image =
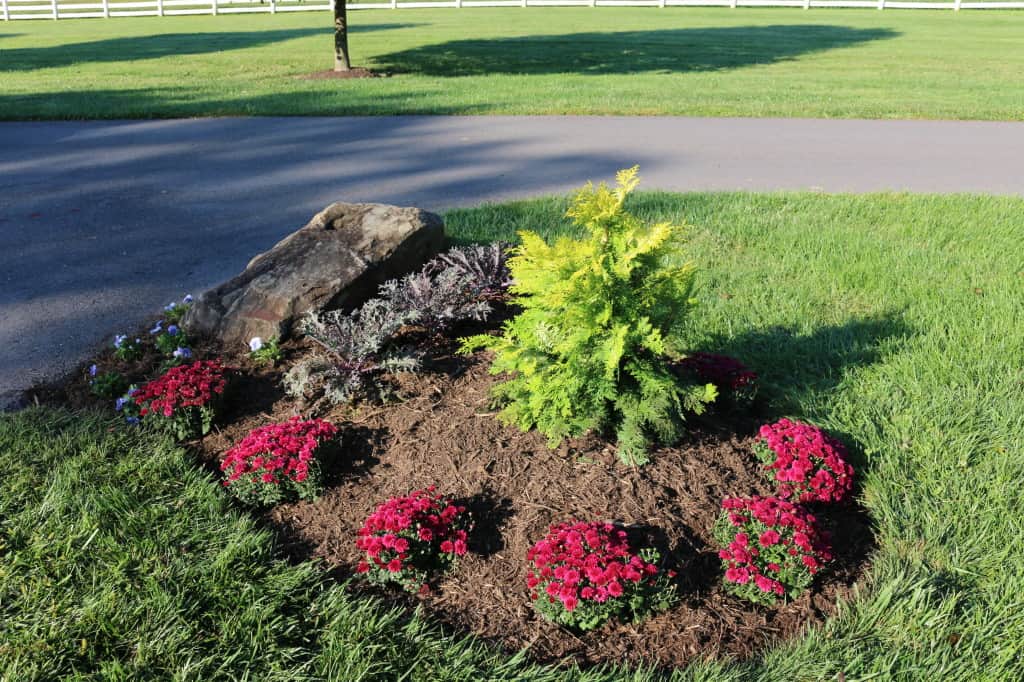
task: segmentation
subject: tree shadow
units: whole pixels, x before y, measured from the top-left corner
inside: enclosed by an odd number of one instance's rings
[[[722,70],[789,60],[801,55],[899,36],[898,32],[888,29],[860,29],[831,25],[772,25],[698,29],[680,29],[528,36],[496,39],[471,39],[421,46],[380,56],[374,60],[377,70],[450,77],[501,74],[529,75],[567,73],[597,75],[663,71],[669,73]]]
[[[813,416],[813,405],[828,404],[830,395],[837,389],[850,369],[877,363],[882,357],[886,346],[893,346],[916,333],[897,311],[882,314],[851,319],[839,325],[821,326],[806,334],[788,327],[776,326],[749,330],[736,335],[712,337],[700,344],[700,349],[735,356],[758,374],[758,395],[743,424],[765,423],[786,416]],[[850,462],[858,470],[869,464],[861,448],[850,434],[830,430],[831,434],[847,445]]]
[[[464,116],[489,113],[491,106],[485,102],[470,103],[453,100],[440,105],[427,93],[402,91],[390,93],[363,89],[357,85],[373,79],[355,79],[343,82],[333,81],[342,89],[301,91],[289,90],[265,94],[223,92],[216,96],[198,93],[193,88],[177,86],[127,89],[87,89],[32,93],[7,93],[0,89],[0,121],[108,119],[117,120],[133,119],[148,120],[234,116],[289,117],[309,116],[332,117],[348,116],[388,118],[396,129],[407,127],[399,118],[448,114]],[[633,162],[633,158],[624,152],[613,165],[608,165],[611,173]],[[281,141],[272,139],[263,147],[280,145]],[[0,74],[5,70],[5,62],[0,57]],[[0,230],[7,218],[0,214]],[[47,64],[23,69],[59,66]],[[303,74],[295,73],[285,77],[292,78]],[[345,139],[358,140],[353,134]],[[329,52],[325,60],[333,59]]]
[[[791,410],[813,397],[827,394],[836,388],[849,368],[868,365],[880,360],[884,344],[911,337],[915,332],[898,312],[892,311],[876,315],[850,319],[841,324],[820,326],[807,333],[781,325],[752,329],[733,335],[711,336],[701,346],[713,352],[720,352],[738,358],[759,374],[759,399],[772,412]]]
[[[115,38],[62,45],[5,49],[0,64],[0,71],[27,71],[46,68],[54,68],[77,64],[133,61],[246,49],[319,34],[327,40],[333,30],[328,26],[324,28],[306,28],[257,31],[235,31],[192,33],[173,33]],[[416,23],[383,23],[351,26],[350,32],[357,33],[415,27]],[[325,55],[330,48],[325,41]]]

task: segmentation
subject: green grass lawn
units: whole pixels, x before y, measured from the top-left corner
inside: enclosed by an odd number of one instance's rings
[[[353,11],[351,42],[355,63],[393,74],[391,78],[353,81],[303,80],[299,76],[332,67],[331,20],[327,12],[268,15],[15,22],[0,26],[0,117],[7,119],[158,117],[206,115],[387,114],[669,114],[696,116],[775,116],[1024,120],[1024,12],[823,10],[688,8],[538,8],[512,9]]]
[[[690,218],[693,256],[702,269],[693,345],[739,356],[763,376],[763,395],[773,414],[814,420],[855,445],[862,499],[875,524],[879,549],[858,597],[821,628],[745,662],[706,662],[664,677],[679,680],[818,680],[966,680],[1014,681],[1024,676],[1024,348],[1024,260],[1020,248],[1024,200],[961,196],[653,193],[636,196],[633,207],[647,218]],[[287,564],[275,558],[272,536],[230,505],[217,483],[168,442],[117,426],[113,419],[34,410],[0,420],[0,680],[399,680],[660,680],[649,672],[553,670],[508,657],[378,601],[355,596],[326,581],[316,566]],[[450,212],[448,230],[459,239],[509,238],[517,228],[564,231],[563,200],[549,199]]]

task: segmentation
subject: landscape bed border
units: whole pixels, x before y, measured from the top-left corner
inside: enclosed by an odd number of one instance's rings
[[[855,539],[852,546],[857,548],[855,553],[843,552],[842,560],[837,563],[834,574],[831,570],[825,583],[819,583],[813,592],[805,589],[807,585],[798,587],[799,591],[808,593],[811,605],[806,610],[786,611],[789,601],[775,605],[775,597],[763,602],[752,602],[744,607],[747,612],[760,614],[771,613],[775,636],[765,641],[770,642],[784,641],[794,635],[794,631],[786,628],[778,623],[792,622],[792,619],[801,619],[801,627],[821,624],[820,618],[836,612],[822,609],[834,599],[842,601],[855,598],[855,585],[861,583],[871,563],[875,547],[874,539],[864,534],[869,527],[863,509],[858,505],[849,505],[847,500],[841,500],[841,504],[812,505],[806,509],[813,509],[815,514],[826,514],[826,527],[833,529],[842,529],[846,538],[846,531],[854,531]],[[350,574],[354,577],[364,572],[353,562],[339,561],[334,558],[311,551],[312,545],[307,544],[310,538],[304,535],[299,526],[292,526],[277,515],[283,509],[290,509],[288,513],[294,515],[296,511],[296,507],[288,503],[296,500],[279,500],[272,502],[258,499],[258,492],[255,497],[249,500],[240,497],[242,509],[248,507],[255,517],[264,519],[274,531],[284,551],[282,555],[293,561],[304,561],[308,559],[316,561],[326,561],[329,567],[328,579],[347,579]],[[688,584],[685,579],[678,583],[673,580],[675,571],[668,566],[684,567],[692,571],[700,571],[700,566],[705,565],[704,561],[712,556],[713,552],[709,550],[695,555],[688,561],[681,563],[672,562],[664,564],[665,578],[649,586],[650,594],[645,594],[653,603],[649,608],[639,609],[635,615],[629,612],[613,618],[617,623],[612,625],[614,633],[616,628],[631,627],[645,616],[652,617],[670,605],[688,604],[685,613],[691,613],[690,601],[699,594],[700,588],[695,589],[692,577]],[[230,373],[236,381],[234,388],[224,390],[235,394],[229,400],[235,403],[233,407],[227,406],[228,412],[222,415],[217,420],[223,428],[231,422],[239,424],[246,422],[248,417],[253,417],[252,423],[262,424],[256,429],[278,429],[285,423],[267,411],[247,415],[244,409],[240,411],[239,405],[247,401],[241,397],[237,380],[246,374],[251,379],[263,364],[252,353],[232,352],[225,348],[218,348],[217,342],[209,339],[201,345],[204,355],[227,353],[231,367],[235,369]],[[738,393],[734,395],[731,390],[750,388],[748,382],[739,382],[730,389],[723,387],[727,394],[733,397],[728,400],[739,400],[738,404],[727,402],[723,403],[723,410],[718,417],[703,423],[709,429],[703,432],[698,424],[697,431],[702,434],[698,440],[690,442],[690,446],[699,448],[704,437],[715,438],[715,434],[722,435],[721,429],[733,419],[738,419],[735,435],[748,431],[751,424],[762,422],[765,415],[746,412],[752,407],[753,393],[743,397]],[[255,433],[247,428],[233,432],[226,430],[220,433],[221,439],[215,439],[209,446],[199,435],[199,431],[184,438],[179,435],[176,440],[184,446],[193,456],[190,461],[199,468],[209,472],[217,468],[222,470],[221,486],[232,492],[229,485],[224,485],[229,479],[230,472],[222,465],[215,464],[218,458],[229,453],[220,446],[225,442],[230,442],[237,446],[248,440],[248,436],[236,438],[240,433]],[[458,632],[478,637],[510,655],[517,649],[501,638],[489,633],[478,632],[470,623],[455,619],[436,603],[421,603],[434,621],[455,628]],[[642,523],[617,521],[614,527],[638,534],[636,539],[649,539],[657,537],[657,525],[648,526]],[[605,664],[607,660],[594,660],[590,658],[592,652],[588,649],[563,654],[569,663],[587,666]],[[486,500],[489,488],[485,487],[476,493],[469,495],[463,491],[457,495],[453,493],[447,498],[457,504],[461,501],[468,504],[470,500]],[[661,659],[654,658],[644,661],[630,660],[629,665],[653,665],[668,670],[680,664],[669,662]],[[337,424],[339,437],[343,428],[358,439],[359,426],[352,427],[358,423],[345,419],[336,422],[336,414],[331,423]],[[481,536],[477,533],[473,538],[473,554],[479,557],[489,557],[489,550],[481,547]],[[549,651],[530,658],[533,663],[553,665],[556,661]],[[310,351],[312,344],[291,344],[288,353],[293,357]],[[766,493],[767,497],[761,497],[759,493],[743,493],[740,499],[756,501],[763,499],[777,500],[775,493]],[[86,371],[69,374],[66,380],[70,382],[90,381],[88,375],[93,373]],[[334,448],[341,445],[341,439],[336,440],[325,441],[331,453],[326,455],[325,464],[338,454]],[[750,461],[757,469],[755,451],[742,448],[734,451]],[[726,573],[721,579],[723,585],[723,598],[731,600],[736,597],[725,597],[724,592],[732,592],[728,578],[729,574],[723,563],[722,570]],[[763,477],[769,489],[773,484],[771,470],[764,466]],[[641,543],[635,546],[630,542],[631,552],[634,548],[638,557],[650,546]],[[342,480],[339,476],[338,469],[334,468],[332,487],[342,487]],[[738,379],[742,376],[749,376],[751,382],[756,382],[756,375],[744,369],[740,374],[731,378]],[[154,432],[164,430],[171,425],[160,419],[160,423],[152,422],[156,428]],[[64,403],[45,400],[47,405],[77,408],[71,403]],[[565,513],[564,518],[568,520],[578,520],[585,517],[577,513]],[[147,366],[151,366],[158,358],[152,355],[142,359]],[[739,655],[746,656],[733,651],[726,653],[718,652],[712,657]],[[406,605],[411,603],[400,599],[391,603],[397,606]],[[708,602],[696,611],[702,613],[712,606]],[[483,528],[493,528],[494,519],[483,523]],[[444,577],[439,574],[425,582],[433,582]],[[652,561],[652,565],[662,566],[660,558]],[[577,630],[570,626],[570,631],[582,633],[585,629],[581,627]],[[727,372],[743,365],[739,364],[735,367],[730,365],[725,368]],[[724,359],[724,356],[704,356],[710,359]],[[500,507],[495,507],[493,512],[484,513],[500,514]],[[485,517],[471,517],[473,522],[480,523],[480,519]],[[674,590],[685,585],[682,592],[678,594]],[[740,602],[752,601],[739,595]],[[228,421],[222,419],[228,414],[234,416]],[[218,487],[214,480],[208,480],[214,487]],[[180,365],[179,368],[187,368],[195,365]],[[581,635],[573,634],[572,638],[578,640]],[[441,354],[450,353],[453,349],[449,348]],[[430,594],[429,589],[419,594]],[[744,442],[756,437],[750,435]],[[730,437],[726,437],[721,443],[726,443]],[[318,418],[310,421],[322,423]],[[832,512],[838,512],[838,516],[831,516]],[[309,411],[303,410],[296,414],[302,414]],[[453,553],[460,554],[458,550],[453,549]],[[377,590],[376,595],[385,596]],[[540,618],[548,620],[542,613]],[[109,362],[104,362],[104,366],[109,366]],[[288,365],[283,364],[278,371]],[[127,423],[135,423],[130,418]],[[851,524],[850,519],[858,519]],[[717,379],[725,380],[724,375]],[[716,557],[723,558],[720,552]],[[794,598],[796,594],[791,594],[790,599]],[[469,360],[473,365],[477,361]],[[811,616],[812,620],[803,620]],[[245,360],[246,355],[251,363]],[[458,338],[454,334],[451,339]],[[759,647],[752,651],[760,651]],[[203,364],[200,360],[196,365]],[[372,584],[373,580],[365,581]],[[821,597],[827,601],[821,602]],[[765,608],[771,609],[766,613]],[[526,565],[530,565],[528,558]],[[745,497],[749,494],[754,497]],[[414,593],[418,590],[409,590]]]
[[[562,351],[567,361],[586,366],[567,373],[559,369],[544,372],[544,383],[555,387],[577,385],[582,377],[600,395],[609,395],[609,382],[615,393],[627,396],[642,394],[657,406],[666,392],[668,407],[637,409],[638,400],[624,400],[589,412],[564,427],[539,413],[529,415],[529,424],[518,419],[520,432],[538,432],[548,437],[547,452],[567,437],[582,436],[599,428],[616,430],[619,460],[630,466],[648,462],[648,458],[635,450],[653,447],[657,441],[676,441],[682,434],[666,427],[665,411],[684,410],[695,415],[705,411],[690,401],[709,402],[721,391],[723,415],[727,421],[745,410],[733,414],[731,407],[751,407],[757,376],[734,358],[703,353],[689,355],[697,363],[685,370],[697,376],[685,378],[673,371],[657,373],[641,358],[670,359],[674,346],[668,343],[690,302],[693,267],[666,260],[682,254],[673,247],[683,227],[665,222],[649,225],[624,210],[625,197],[639,184],[636,167],[618,172],[616,190],[588,185],[575,195],[565,215],[591,235],[579,242],[566,237],[550,246],[537,233],[519,232],[521,246],[509,251],[505,242],[492,242],[490,246],[459,247],[423,264],[419,280],[416,273],[382,284],[377,298],[370,299],[353,311],[308,313],[304,325],[308,351],[330,353],[338,378],[347,387],[352,376],[364,381],[375,355],[390,353],[379,339],[372,354],[359,354],[369,341],[360,337],[359,326],[391,330],[381,336],[398,337],[409,323],[435,333],[458,320],[483,322],[492,308],[485,303],[503,300],[506,291],[523,310],[504,328],[509,335],[517,319],[527,318],[526,326],[541,325],[552,330],[534,342],[523,336],[514,336],[525,350],[547,347],[545,339],[560,333],[556,324],[544,321],[555,314],[568,320],[571,327],[586,326],[585,319],[593,315],[595,322],[580,343],[606,348],[605,338],[627,328],[607,352],[596,354],[597,373],[592,359],[582,363],[572,349]],[[816,491],[807,501],[801,491],[764,488],[758,483],[721,492],[744,497],[726,497],[721,509],[739,509],[726,506],[729,501],[748,506],[754,516],[742,519],[740,512],[718,515],[723,528],[714,530],[714,542],[708,537],[706,513],[702,518],[706,532],[674,538],[685,551],[694,557],[677,563],[703,580],[717,583],[719,571],[696,557],[703,555],[714,565],[713,552],[696,550],[702,537],[707,547],[721,547],[716,557],[723,561],[725,589],[734,583],[741,586],[732,591],[745,600],[772,606],[781,595],[795,599],[807,592],[819,567],[833,560],[825,534],[819,543],[815,517],[799,505],[805,502],[841,502],[852,487],[853,469],[846,465],[841,446],[828,440],[818,428],[781,421],[776,425],[761,428],[768,448],[778,451],[776,481],[805,482]],[[545,507],[554,513],[550,532],[563,528],[574,531],[566,535],[564,546],[585,551],[578,538],[579,520],[594,517],[604,533],[616,533],[617,541],[593,539],[583,534],[596,563],[568,561],[562,549],[552,553],[550,537],[524,553],[541,573],[530,573],[525,581],[531,600],[543,619],[582,631],[592,629],[611,619],[630,624],[663,609],[675,602],[674,570],[662,564],[654,535],[634,547],[626,529],[648,528],[649,508],[637,518],[626,519],[602,498],[597,508],[582,512],[564,498]],[[193,352],[184,345],[209,334],[209,309],[218,308],[213,293],[194,298],[189,295],[164,307],[162,318],[149,331],[152,352],[141,353],[139,341],[128,343],[130,335],[118,335],[103,364],[116,360],[138,364],[130,372],[151,375],[155,369],[163,374],[140,385],[134,383],[114,405],[129,424],[152,423],[159,429],[174,433],[180,442],[192,441],[210,433],[217,412],[228,406],[222,401],[230,376],[241,380],[244,370],[223,364],[221,359],[193,361]],[[259,509],[300,498],[313,499],[319,496],[317,452],[322,445],[335,453],[337,430],[331,423],[317,419],[303,422],[296,414],[323,414],[310,399],[317,395],[300,386],[306,379],[289,379],[303,363],[293,363],[283,379],[284,393],[274,389],[272,404],[255,397],[256,403],[265,407],[255,411],[235,409],[233,422],[250,415],[243,431],[225,433],[209,447],[201,442],[199,459],[211,462],[221,459],[222,484],[245,504]],[[364,552],[354,572],[365,573],[372,583],[399,581],[408,591],[429,594],[433,574],[446,572],[457,556],[466,555],[471,527],[491,516],[500,516],[500,508],[481,510],[456,523],[456,518],[469,509],[470,503],[435,496],[433,483],[407,497],[391,495],[366,521],[354,544]],[[595,283],[577,277],[575,296],[569,288],[551,302],[542,297],[556,283],[536,273],[564,270],[566,266],[578,273],[587,272],[589,263],[601,263],[597,277],[610,279],[617,284],[608,284],[607,302],[607,330],[600,311],[592,310],[586,302]],[[243,359],[229,350],[244,344],[250,361],[257,365],[276,364],[276,341],[266,345],[256,336],[247,343],[231,340],[233,332],[208,338],[199,348],[231,360]],[[99,385],[100,379],[120,372],[99,372],[97,363],[67,379],[92,395],[108,401],[119,392]],[[337,207],[356,208],[355,214],[364,218],[377,213],[357,210],[363,205],[334,205],[314,218],[301,234],[345,229],[344,213],[330,210]],[[840,567],[832,588],[851,587],[850,577],[862,575],[866,555],[857,555],[855,563]],[[288,536],[296,532],[311,549],[317,543],[294,523],[303,515],[292,508],[290,521],[280,524]],[[491,335],[464,336],[455,355],[468,355]],[[644,291],[648,300],[636,306],[637,319],[623,313],[623,295],[634,301],[636,291]],[[502,349],[496,346],[496,360],[486,374],[514,374],[520,371],[511,365],[501,365]],[[822,607],[813,603],[789,615],[789,620],[820,617]],[[591,656],[590,648],[570,654],[556,641],[550,654],[559,659]],[[393,309],[393,322],[384,322],[381,314],[367,314],[373,302]],[[282,421],[276,403],[286,394],[299,402],[292,402],[287,421]],[[847,475],[845,485],[822,497],[823,484],[842,483],[833,477]],[[336,406],[352,402],[353,393],[339,394],[327,401]],[[265,254],[254,259],[250,268],[259,268],[262,262],[280,263],[280,259]],[[607,377],[607,366],[621,366],[625,379]],[[491,639],[492,633],[478,631],[471,622],[457,623],[473,633]],[[301,237],[296,234],[279,243],[275,249],[286,250]],[[748,553],[748,534],[764,548],[763,558],[755,559],[760,551],[751,546]],[[572,520],[573,526],[555,526],[560,511]],[[409,509],[438,515],[416,520],[408,515]],[[496,440],[492,434],[481,451],[489,457]],[[315,555],[331,564],[345,565],[344,558]],[[482,482],[481,495],[487,495],[490,487],[479,480],[467,487],[473,492]],[[438,288],[439,293],[423,298],[423,276],[429,289]],[[503,568],[495,584],[507,585],[508,570]],[[421,215],[421,230],[429,231],[435,224]],[[479,414],[473,406],[467,419],[471,424],[476,416],[494,416],[490,413]],[[578,250],[585,254],[581,263],[566,255]],[[536,394],[538,387],[534,385],[521,387],[519,400],[523,399],[522,389]],[[372,486],[366,489],[378,502],[380,490]],[[677,636],[678,626],[662,627],[671,636]],[[253,402],[253,383],[242,402]],[[683,529],[697,528],[692,518],[683,522]],[[662,661],[658,654],[658,664],[682,665],[680,660]],[[874,544],[869,541],[854,543],[865,551]],[[694,611],[699,617],[710,608],[705,604]],[[231,280],[252,283],[259,279],[242,277]],[[293,481],[296,489],[278,492],[282,483],[290,488]],[[271,380],[276,387],[283,381],[280,373]],[[691,582],[688,586],[695,595],[702,590]],[[485,479],[492,473],[488,465],[476,469],[486,472]],[[823,450],[834,446],[836,460]],[[696,495],[702,505],[711,501],[703,495]],[[667,302],[673,312],[651,301]],[[508,505],[519,497],[508,491]],[[764,465],[759,473],[770,474],[772,468]],[[825,458],[822,463],[814,460],[815,452]],[[431,503],[422,508],[418,504],[430,497]],[[715,508],[723,496],[713,495]],[[665,488],[671,498],[677,495],[672,488]],[[657,532],[658,525],[651,525],[646,532]],[[537,529],[532,527],[528,538],[535,538]],[[500,532],[500,521],[494,521],[495,532]],[[353,421],[344,411],[343,423]],[[740,466],[749,475],[749,462]],[[664,547],[668,549],[669,535],[664,536]],[[233,326],[213,325],[223,331]],[[399,373],[413,367],[395,367]],[[825,600],[830,601],[837,596],[830,592]],[[572,614],[578,605],[583,615]],[[541,295],[541,301],[532,300],[531,295]],[[623,458],[627,446],[633,454]],[[357,505],[357,516],[366,511]],[[409,480],[410,487],[423,485]],[[739,455],[745,463],[751,458]],[[798,546],[807,553],[801,557]],[[460,422],[467,423],[465,412]],[[596,375],[604,376],[603,385]]]
[[[800,8],[806,10],[818,8],[951,10],[972,9],[1024,9],[1024,0],[947,0],[940,2],[921,0],[425,0],[382,0],[377,2],[360,2],[348,4],[348,10],[389,9],[534,8],[541,7],[634,7],[660,8],[675,7],[776,8]],[[311,11],[333,11],[334,1],[307,3],[301,0],[102,0],[90,2],[51,0],[0,0],[0,19],[6,21],[40,19],[58,20],[63,19],[206,15]]]

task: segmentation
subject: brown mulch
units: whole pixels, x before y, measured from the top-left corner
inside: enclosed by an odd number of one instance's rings
[[[724,593],[712,531],[723,497],[772,493],[749,449],[758,420],[740,413],[699,421],[687,442],[654,451],[650,465],[632,469],[617,462],[612,445],[596,435],[565,442],[550,450],[543,436],[503,426],[495,417],[488,394],[498,379],[488,374],[488,356],[456,357],[452,341],[435,337],[424,344],[429,348],[426,372],[396,376],[399,402],[335,409],[323,416],[342,427],[344,460],[324,463],[328,489],[318,501],[281,505],[263,514],[263,520],[279,532],[285,550],[296,559],[321,558],[341,579],[350,575],[360,557],[353,540],[364,520],[383,499],[432,485],[465,501],[476,521],[468,555],[427,595],[400,598],[405,604],[417,600],[442,621],[516,651],[526,647],[535,661],[591,664],[629,661],[676,668],[696,658],[752,655],[770,643],[792,636],[835,612],[837,598],[850,598],[853,584],[863,575],[873,543],[867,514],[857,506],[819,507],[814,510],[835,538],[836,561],[800,599],[771,608],[752,605]],[[571,632],[542,620],[532,609],[526,591],[525,552],[554,523],[574,519],[617,521],[659,548],[677,573],[679,601],[672,608],[639,624],[610,624],[586,634]],[[203,462],[213,470],[222,453],[254,427],[286,418],[300,409],[279,386],[283,368],[256,368],[243,356],[226,359],[242,368],[217,431],[194,445]],[[81,407],[94,403],[79,372],[61,385],[37,392],[43,400]],[[306,345],[286,343],[285,368],[310,350]]]
[[[298,78],[310,80],[335,79],[379,78],[380,77],[387,77],[387,74],[378,73],[362,67],[354,67],[347,71],[338,71],[332,70],[320,71],[302,75]]]

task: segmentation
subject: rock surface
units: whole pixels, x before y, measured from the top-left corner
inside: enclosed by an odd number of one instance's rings
[[[306,225],[251,261],[243,272],[199,297],[184,321],[190,331],[217,337],[226,345],[247,343],[253,336],[287,338],[297,319],[310,310],[355,307],[374,295],[384,281],[401,276],[417,268],[438,253],[444,241],[444,223],[438,215],[418,209],[376,204],[352,204],[339,202],[326,207]]]

